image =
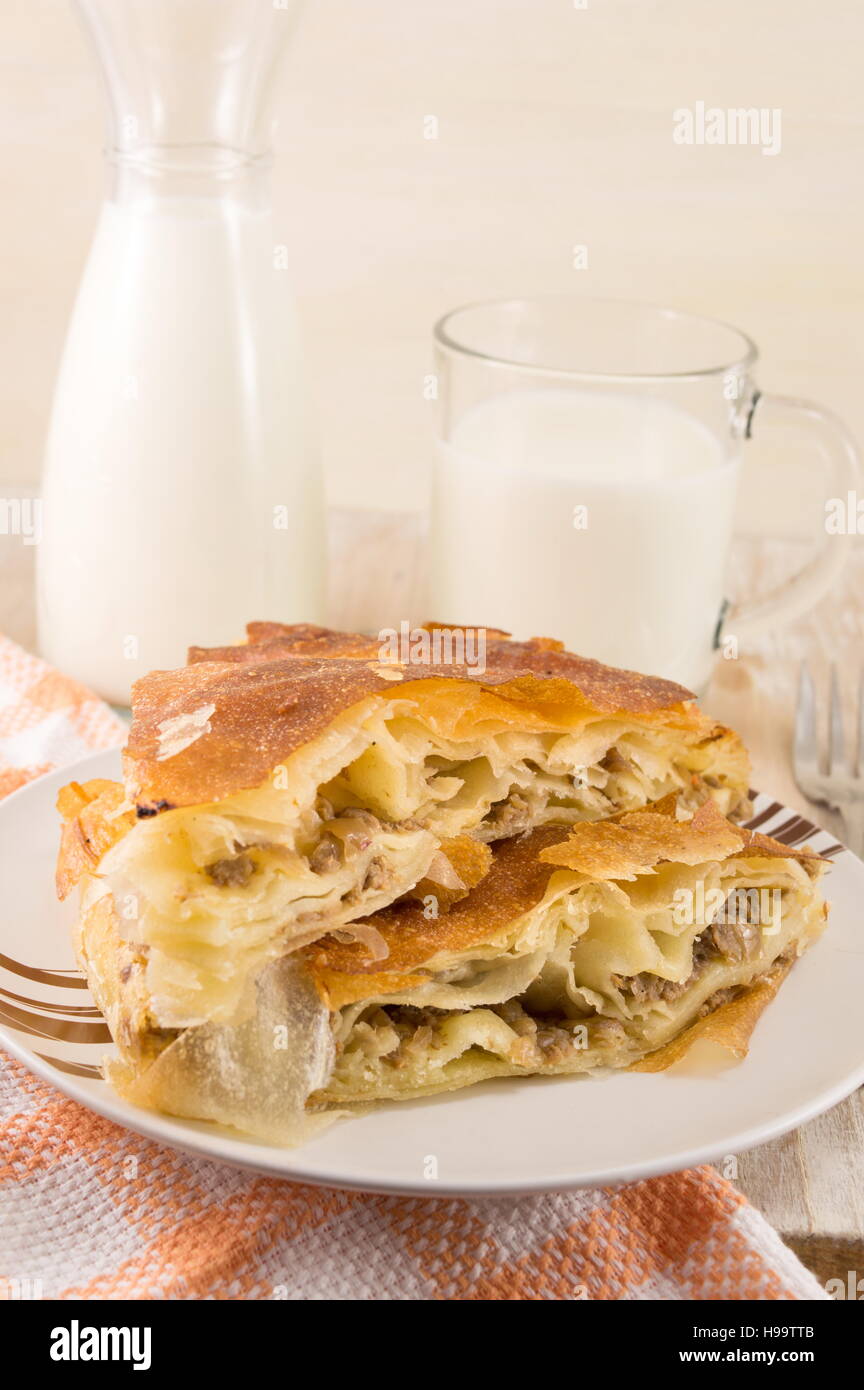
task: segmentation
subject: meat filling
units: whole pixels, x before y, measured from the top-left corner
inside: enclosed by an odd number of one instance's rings
[[[336,837],[329,833],[325,833],[312,853],[309,858],[309,866],[315,874],[323,874],[331,872],[341,866],[343,855],[342,845]]]
[[[721,959],[727,964],[740,964],[753,958],[759,949],[761,928],[757,922],[723,920],[725,909],[721,909],[714,921],[693,941],[693,966],[690,974],[686,980],[679,982],[668,980],[651,972],[643,972],[631,977],[612,976],[613,982],[622,992],[628,994],[638,1005],[659,1002],[672,1002],[686,992],[713,960]]]
[[[515,1065],[531,1068],[562,1063],[577,1050],[619,1048],[628,1041],[627,1029],[621,1021],[598,1014],[569,1019],[561,1015],[532,1015],[517,997],[489,1007],[516,1034],[508,1055]],[[370,1058],[386,1058],[388,1064],[398,1069],[414,1063],[435,1050],[443,1023],[452,1015],[452,1011],[426,1006],[395,1005],[387,1007],[377,1006],[354,1027],[350,1041]],[[693,965],[687,980],[674,982],[647,971],[631,977],[613,977],[613,983],[639,1006],[677,1000],[691,987],[712,961],[721,960],[735,965],[755,956],[761,931],[757,923],[724,921],[722,912],[693,942]],[[738,986],[716,991],[699,1009],[700,1018],[738,994]]]
[[[534,1068],[562,1063],[576,1051],[597,1047],[604,1048],[618,1046],[626,1041],[626,1031],[620,1022],[608,1018],[568,1019],[562,1016],[531,1015],[516,998],[500,1004],[488,1006],[516,1035],[509,1051],[509,1060],[519,1067]],[[386,1008],[378,1006],[353,1027],[350,1043],[371,1060],[386,1058],[387,1064],[398,1070],[421,1061],[436,1049],[442,1025],[452,1016],[452,1012],[430,1006],[393,1005]]]
[[[486,816],[484,824],[489,829],[494,831],[496,837],[506,837],[517,833],[529,827],[531,819],[531,811],[529,803],[521,793],[517,791],[504,800],[493,804]]]
[[[221,887],[228,887],[245,886],[255,871],[255,864],[252,858],[246,853],[241,853],[231,857],[222,858],[207,866],[205,871],[208,877],[216,884]]]

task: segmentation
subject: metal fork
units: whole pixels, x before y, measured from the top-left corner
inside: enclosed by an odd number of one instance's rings
[[[843,820],[847,845],[856,855],[864,852],[864,672],[859,685],[856,752],[844,758],[843,722],[837,668],[832,664],[830,680],[830,711],[827,748],[820,758],[814,685],[807,663],[803,662],[801,667],[796,715],[793,760],[794,776],[798,787],[807,798],[839,812]]]

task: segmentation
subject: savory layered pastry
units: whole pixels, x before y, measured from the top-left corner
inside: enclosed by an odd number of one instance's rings
[[[652,1054],[651,1069],[669,1064],[702,1033],[743,1051],[750,1029],[793,961],[823,929],[827,910],[816,889],[825,861],[734,825],[709,802],[684,820],[672,797],[650,808],[564,831],[548,826],[494,847],[492,868],[472,893],[435,921],[425,905],[396,905],[369,920],[386,943],[387,957],[377,965],[359,943],[321,942],[303,952],[317,991],[330,1011],[335,1048],[332,1071],[312,1101],[324,1104],[406,1098],[456,1089],[493,1076],[575,1074],[599,1067],[627,1067]]]
[[[650,808],[568,828],[545,826],[493,846],[490,869],[467,896],[439,904],[432,891],[416,902],[394,904],[366,921],[366,940],[325,939],[270,964],[259,974],[250,1015],[234,1026],[211,1024],[151,1036],[147,1052],[130,1050],[123,1035],[122,948],[117,915],[110,893],[90,907],[84,929],[90,981],[112,1027],[122,1056],[109,1066],[109,1077],[130,1102],[188,1117],[217,1121],[281,1144],[297,1143],[332,1119],[359,1106],[450,1091],[494,1077],[572,1074],[633,1065],[653,1071],[672,1064],[698,1037],[709,1037],[743,1056],[752,1027],[791,966],[825,925],[826,908],[817,892],[824,861],[732,824],[709,801],[691,815],[670,797]]]
[[[65,824],[58,874],[61,896],[77,882],[82,890],[79,954],[117,1039],[130,1058],[147,1055],[181,1029],[242,1022],[255,1012],[255,981],[265,965],[335,930],[369,945],[368,918],[418,887],[455,898],[468,892],[487,867],[479,847],[540,827],[592,821],[675,792],[694,805],[709,797],[725,812],[738,813],[747,804],[748,760],[739,738],[701,712],[688,692],[668,682],[612,669],[565,652],[549,639],[516,644],[492,633],[482,669],[384,660],[370,638],[318,629],[257,624],[245,645],[209,654],[196,649],[186,669],[152,673],[136,684],[123,783],[72,784],[60,797]],[[120,969],[105,961],[104,924],[109,919],[116,938]]]

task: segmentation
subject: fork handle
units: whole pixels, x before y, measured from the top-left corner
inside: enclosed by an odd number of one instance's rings
[[[846,846],[856,855],[860,857],[864,854],[864,800],[859,800],[849,804],[846,808],[840,810],[844,826]]]

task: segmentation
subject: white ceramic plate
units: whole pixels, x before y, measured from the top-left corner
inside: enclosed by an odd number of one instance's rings
[[[732,1155],[786,1131],[835,1104],[864,1081],[864,1037],[860,1003],[864,997],[863,864],[829,835],[764,795],[757,798],[753,815],[760,828],[793,845],[808,842],[834,860],[826,885],[832,908],[829,929],[796,967],[756,1027],[749,1054],[741,1064],[698,1069],[693,1061],[659,1074],[622,1073],[600,1078],[505,1080],[482,1084],[451,1096],[389,1106],[334,1126],[299,1150],[284,1150],[247,1140],[227,1130],[138,1110],[118,1098],[98,1075],[98,1063],[111,1041],[74,962],[69,936],[74,903],[58,904],[52,887],[58,832],[55,795],[68,780],[119,776],[119,754],[109,751],[37,780],[0,803],[0,881],[4,911],[0,931],[0,1041],[32,1070],[82,1104],[148,1137],[190,1152],[297,1180],[360,1189],[435,1195],[527,1192],[614,1183],[671,1171]]]

